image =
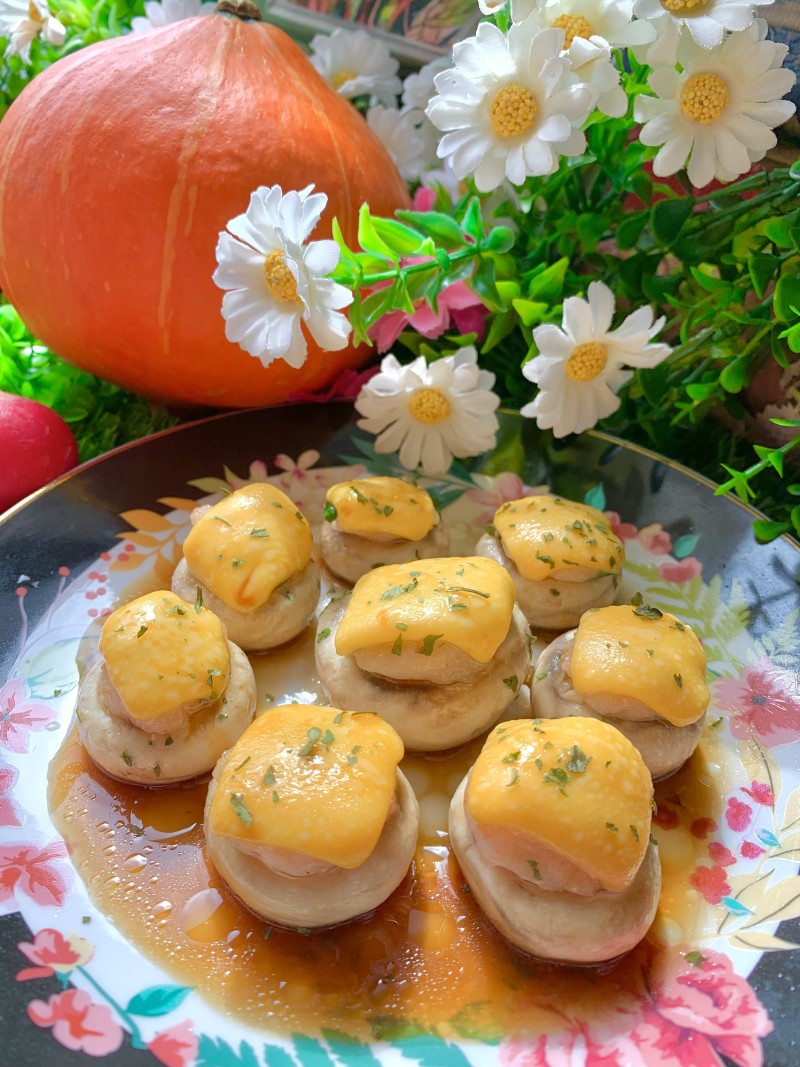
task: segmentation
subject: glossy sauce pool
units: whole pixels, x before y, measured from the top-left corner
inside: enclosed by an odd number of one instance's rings
[[[721,806],[720,754],[713,730],[707,730],[695,756],[684,769],[656,787],[656,800],[670,815],[669,828],[652,827],[660,846],[664,879],[659,914],[650,940],[619,962],[603,969],[555,967],[534,961],[511,949],[485,922],[447,846],[447,813],[450,796],[480,750],[482,738],[449,754],[405,758],[402,766],[420,800],[421,830],[415,861],[400,888],[369,918],[312,935],[274,928],[244,909],[228,892],[206,857],[201,823],[208,780],[156,790],[125,785],[106,776],[87,758],[74,728],[50,767],[49,798],[54,821],[97,905],[138,950],[225,1013],[273,1031],[315,1034],[326,1028],[361,1037],[391,1035],[409,1025],[437,1029],[442,1034],[495,1038],[506,1032],[539,1032],[564,1023],[557,1013],[580,1001],[582,1015],[623,1003],[642,987],[642,970],[657,938],[687,944],[708,922],[708,909],[689,883],[689,876],[706,852],[706,842],[689,830],[697,820],[719,818]],[[287,650],[268,657],[253,657],[261,713],[280,703],[326,703],[314,666],[312,631]],[[526,688],[507,717],[530,717]]]

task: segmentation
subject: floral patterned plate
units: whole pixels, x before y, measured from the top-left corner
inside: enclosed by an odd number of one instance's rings
[[[646,941],[626,959],[601,971],[547,967],[517,955],[495,939],[478,914],[446,846],[447,795],[475,752],[406,761],[424,813],[420,850],[408,881],[372,919],[322,936],[271,930],[236,910],[205,864],[196,816],[203,789],[127,792],[86,765],[71,728],[79,666],[96,645],[102,618],[121,600],[168,583],[195,503],[250,480],[269,480],[285,489],[314,524],[320,523],[326,487],[352,472],[397,473],[394,456],[379,456],[354,426],[350,405],[327,404],[222,416],[166,432],[92,462],[6,515],[0,524],[0,929],[0,1061],[20,1067],[106,1062],[134,1067],[354,1067],[502,1065],[506,1067],[796,1067],[800,923],[800,653],[798,545],[784,538],[764,548],[753,544],[750,512],[683,469],[597,433],[545,450],[534,426],[504,414],[496,451],[425,484],[438,499],[458,551],[467,551],[498,505],[542,484],[606,510],[627,548],[623,596],[635,591],[693,624],[707,646],[712,704],[705,733],[691,764],[657,788],[656,834],[665,881],[658,918]],[[313,672],[313,635],[281,659],[262,658],[257,667],[262,707],[288,699],[310,704],[325,699]],[[525,715],[527,694],[523,686],[513,713]],[[180,874],[166,900],[169,871]]]

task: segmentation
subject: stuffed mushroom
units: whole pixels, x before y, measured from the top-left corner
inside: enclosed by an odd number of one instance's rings
[[[335,575],[350,583],[354,582],[375,567],[446,555],[449,545],[449,535],[442,523],[429,494],[424,489],[398,478],[388,477],[373,477],[336,484],[328,490],[321,534],[321,546],[324,562]]]
[[[518,602],[532,627],[555,630],[575,626],[586,609],[611,604],[615,597],[625,556],[623,544],[613,533],[605,516],[597,509],[556,496],[538,495],[504,503],[497,511],[488,532],[478,541],[476,552],[502,564],[512,576]]]
[[[693,753],[702,732],[710,696],[706,683],[706,658],[701,642],[692,629],[674,616],[646,604],[637,596],[629,606],[611,606],[586,612],[577,628],[564,634],[551,643],[539,657],[532,682],[531,695],[533,714],[550,719],[579,715],[601,718],[623,732],[640,752],[654,780],[662,778],[677,770]]]
[[[355,710],[375,710],[394,726],[407,748],[417,751],[444,750],[465,742],[489,728],[508,709],[527,677],[530,661],[528,626],[514,599],[513,583],[501,565],[480,557],[450,557],[375,569],[360,579],[351,594],[334,598],[319,617],[315,654],[321,680],[334,703],[346,703]]]
[[[100,768],[117,779],[155,786],[182,781],[210,771],[222,753],[233,744],[254,717],[257,686],[247,656],[227,638],[221,621],[198,600],[191,605],[167,590],[145,595],[111,613],[104,622],[98,654],[90,663],[80,683],[76,709],[79,733],[85,749]]]
[[[656,845],[650,839],[653,786],[647,769],[635,748],[613,727],[594,719],[570,718],[556,721],[520,720],[505,722],[490,734],[481,753],[452,798],[449,821],[451,846],[475,898],[495,928],[516,947],[539,958],[579,965],[610,961],[631,949],[643,938],[654,918],[660,891],[661,874]]]
[[[393,892],[406,876],[416,847],[419,817],[416,797],[398,766],[404,750],[398,734],[376,714],[357,714],[326,707],[293,705],[278,707],[261,715],[217,764],[208,795],[205,812],[205,834],[211,861],[232,892],[251,910],[273,924],[310,929],[339,924],[371,912]]]
[[[184,556],[172,578],[172,590],[186,599],[194,599],[198,586],[206,603],[225,623],[230,639],[247,651],[266,651],[286,643],[304,630],[317,606],[319,594],[319,569],[312,557],[312,533],[308,522],[289,497],[273,486],[263,483],[244,486],[213,506],[196,510],[193,527],[183,546]]]

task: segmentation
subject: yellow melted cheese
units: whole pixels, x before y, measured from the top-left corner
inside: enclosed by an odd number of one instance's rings
[[[336,484],[328,490],[326,500],[337,514],[331,517],[342,532],[354,534],[368,539],[376,535],[386,539],[420,540],[427,535],[437,522],[437,514],[429,494],[423,489],[401,479],[389,477],[374,477]]]
[[[491,732],[470,774],[465,801],[469,814],[482,827],[515,830],[532,837],[597,880],[608,891],[619,892],[631,885],[649,843],[653,789],[649,772],[637,750],[618,730],[598,720],[578,717],[553,720],[520,720],[503,723]]]
[[[481,663],[489,662],[508,633],[515,599],[513,583],[506,570],[495,561],[482,557],[452,557],[426,560],[377,568],[362,577],[356,584],[335,636],[336,652],[346,656],[365,649],[379,649],[413,642],[421,654],[431,655],[438,641],[451,643]]]
[[[606,517],[599,511],[589,506],[550,495],[540,495],[504,503],[496,512],[493,523],[505,551],[524,577],[535,582],[551,578],[555,572],[581,567],[608,574],[620,573],[624,560],[624,547],[612,531]]]
[[[356,714],[326,707],[293,705],[268,710],[253,722],[229,752],[209,811],[212,832],[257,846],[286,849],[348,869],[357,868],[370,856],[380,837],[396,790],[397,766],[405,751],[398,733],[375,713]]]
[[[253,612],[265,604],[277,587],[306,566],[311,558],[312,534],[308,522],[286,494],[267,483],[247,486],[234,492],[207,511],[192,528],[184,543],[184,554],[191,573],[229,607],[245,614]]]
[[[224,692],[229,677],[229,655],[223,626],[217,616],[199,605],[188,604],[171,592],[162,590],[141,597],[117,609],[105,619],[99,646],[112,682],[132,717],[142,722],[154,720],[188,702],[217,700]]]
[[[667,612],[659,620],[636,615],[633,606],[611,606],[587,612],[581,619],[575,638],[570,670],[573,686],[577,692],[585,695],[612,694],[638,700],[675,726],[688,725],[700,718],[708,706],[710,695],[706,683],[706,657],[700,641],[692,629]]]

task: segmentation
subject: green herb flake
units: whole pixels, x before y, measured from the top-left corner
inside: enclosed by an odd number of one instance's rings
[[[540,770],[544,769],[543,768],[543,764],[542,759],[538,757],[534,759],[534,763],[536,767]]]
[[[330,627],[326,627],[318,633],[316,639],[316,643],[320,643],[329,637],[331,632]]]
[[[85,915],[83,915],[81,920],[82,924],[89,924],[92,920],[91,921],[91,916]]]
[[[196,596],[194,604],[194,608],[195,612],[199,614],[204,608],[204,603],[202,589],[199,585],[196,588]]]
[[[683,682],[681,674],[675,673],[673,676],[675,683],[679,688],[683,688]]]
[[[639,838],[638,830],[634,824],[629,824],[629,829],[634,840],[638,844]]]
[[[517,769],[513,767],[510,780],[506,783],[506,787],[510,787],[514,785],[518,782],[519,777],[519,773]]]
[[[272,802],[275,804],[280,802],[280,795],[276,792],[278,791],[273,790],[272,795]]]
[[[719,728],[723,721],[723,716],[718,717],[709,724],[709,728],[715,730]]]
[[[161,768],[160,763],[156,763],[153,768],[154,773],[156,778],[160,778],[161,774]]]
[[[276,777],[274,767],[273,765],[270,765],[262,780],[265,786],[273,786],[276,782]]]
[[[647,654],[649,658],[652,658],[654,654],[654,650],[652,649],[646,649]]]
[[[518,761],[520,757],[521,753],[518,749],[515,751],[510,753],[503,758],[501,762],[505,764],[510,763],[514,763]]]
[[[684,959],[692,965],[698,967],[703,965],[706,961],[706,959],[701,952],[694,950],[685,954]]]
[[[302,514],[299,510],[295,510],[294,516],[301,524],[306,522]]]
[[[570,758],[566,765],[566,770],[575,773],[581,773],[585,771],[592,758],[584,753],[577,744],[574,744],[570,752]]]
[[[549,590],[550,595],[556,598],[561,596],[559,595],[561,595],[559,590],[551,587]]]
[[[125,764],[129,767],[133,765],[133,759],[127,751],[122,751],[121,757]]]
[[[146,625],[142,625],[136,635],[136,639],[139,639],[147,632],[148,628]]]
[[[555,569],[555,563],[552,557],[548,555],[543,554],[537,551],[535,558],[549,565],[550,569]]]
[[[557,767],[552,767],[544,776],[544,781],[558,784],[560,788],[563,788],[571,779],[569,774],[564,769]]]
[[[333,721],[335,725],[340,725],[343,719],[345,712],[341,711],[334,717]]]
[[[295,599],[295,594],[290,590],[286,590],[283,595],[289,603],[294,603]]]
[[[263,940],[268,940],[271,938],[273,931],[273,927],[269,926],[264,929],[263,936]]]
[[[312,727],[306,732],[309,739],[298,751],[298,755],[301,757],[307,757],[320,739],[322,735],[322,730],[317,727]]]
[[[383,515],[387,517],[391,515],[394,509],[393,506],[385,505],[382,510]]]
[[[250,532],[249,536],[255,538],[264,539],[269,538],[269,534],[265,528],[253,528]]]
[[[172,615],[178,615],[182,616],[187,614],[186,610],[179,605],[174,605],[168,610],[167,614]]]
[[[394,642],[391,649],[391,654],[398,656],[402,655],[403,642],[402,635],[398,633]]]
[[[530,859],[528,861],[534,880],[541,880],[542,877],[537,861]]]
[[[496,538],[498,536],[496,527],[492,523],[486,525],[486,533],[492,537]]]
[[[642,594],[638,591],[631,599],[630,603],[634,610],[634,615],[650,620],[657,620],[663,618],[663,612],[658,608],[644,602]]]
[[[614,823],[610,822],[606,822],[605,826],[609,830],[613,832],[618,832],[618,827]]]
[[[431,656],[433,651],[435,642],[445,636],[441,634],[438,635],[432,634],[425,636],[419,649],[417,649],[418,654],[427,656]]]
[[[490,599],[490,594],[470,587],[458,586],[448,586],[448,592],[465,592],[474,594],[486,599]]]
[[[243,796],[239,793],[232,793],[230,796],[230,801],[235,813],[245,827],[249,827],[253,821],[253,817],[247,807]]]
[[[229,521],[224,518],[220,516],[211,516],[215,521],[219,522],[224,525],[229,527],[232,525]]]
[[[242,768],[250,761],[250,754],[239,764],[233,768],[234,772],[238,772]]]
[[[464,568],[463,566],[459,566],[456,570],[455,572],[456,576],[460,577],[463,576],[464,572]]]
[[[517,692],[519,685],[519,681],[516,675],[511,676],[503,679],[504,684],[513,692]]]
[[[321,738],[321,742],[324,746],[328,747],[335,741],[335,737],[331,730],[328,728],[325,733],[323,737]]]
[[[174,742],[173,737],[169,736],[165,739],[164,744],[165,747],[172,745]]]
[[[403,594],[412,592],[418,584],[418,577],[412,577],[412,580],[406,585],[397,585],[390,588],[381,593],[379,597],[380,600],[391,600]]]
[[[337,510],[333,504],[327,501],[324,508],[323,517],[326,522],[334,522],[337,517]]]
[[[351,485],[351,488],[356,497],[357,501],[362,504],[368,504],[368,499],[355,485]]]
[[[547,677],[547,671],[541,672],[536,672],[535,676],[535,680],[540,681]]]
[[[244,565],[245,561],[243,558],[235,558],[232,562],[233,569],[237,569]]]
[[[311,928],[297,926],[295,929],[297,933],[303,936],[309,936],[312,932]]]

